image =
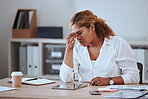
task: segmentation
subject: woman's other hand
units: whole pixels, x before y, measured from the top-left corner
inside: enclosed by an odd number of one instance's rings
[[[109,78],[96,77],[92,79],[90,83],[90,85],[99,86],[104,85],[108,85],[110,80]]]
[[[73,49],[75,41],[76,35],[75,33],[71,33],[66,39],[66,48],[69,49]]]

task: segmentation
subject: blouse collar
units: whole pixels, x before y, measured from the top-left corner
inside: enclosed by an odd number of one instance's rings
[[[110,39],[108,39],[105,37],[102,47],[102,48],[106,45],[110,45],[111,43],[111,36]]]

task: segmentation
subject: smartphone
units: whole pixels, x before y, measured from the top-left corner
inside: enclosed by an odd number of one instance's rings
[[[88,92],[92,95],[100,95],[102,94],[98,91],[90,91]]]

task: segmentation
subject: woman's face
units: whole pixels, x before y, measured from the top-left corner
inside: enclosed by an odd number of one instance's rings
[[[82,27],[79,28],[78,25],[74,25],[76,24],[72,25],[71,29],[72,33],[76,33],[77,40],[85,47],[87,46],[92,42],[94,34],[92,29],[90,25],[90,28]]]

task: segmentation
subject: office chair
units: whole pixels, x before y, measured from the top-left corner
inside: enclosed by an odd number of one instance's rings
[[[143,66],[140,62],[137,62],[137,65],[140,72],[139,71],[140,80],[139,84],[142,84],[142,78]]]

